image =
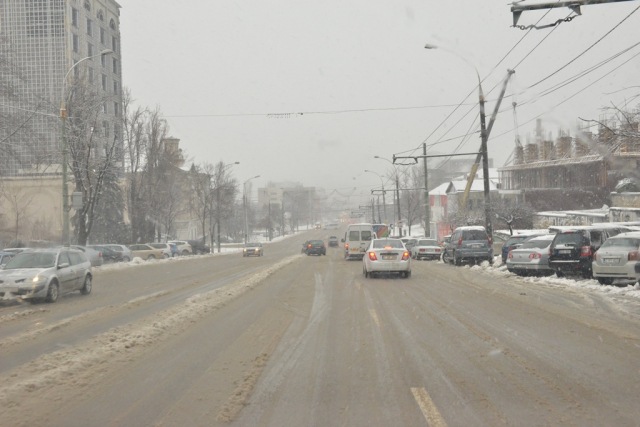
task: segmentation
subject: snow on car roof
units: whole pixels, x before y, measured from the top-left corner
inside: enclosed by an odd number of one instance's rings
[[[482,226],[460,226],[462,227],[457,227],[456,230],[483,230],[484,232],[485,228]]]
[[[554,239],[555,238],[555,234],[548,234],[544,235],[531,238],[529,241],[535,241],[546,240],[550,241]]]

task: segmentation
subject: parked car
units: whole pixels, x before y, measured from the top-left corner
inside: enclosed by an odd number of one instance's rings
[[[70,247],[84,252],[87,257],[91,263],[92,267],[98,267],[104,264],[104,260],[101,252],[84,246],[75,245],[71,245]]]
[[[308,245],[307,248],[306,253],[308,256],[313,255],[326,255],[326,246],[323,240],[311,240]]]
[[[144,260],[157,259],[164,259],[164,254],[162,249],[157,249],[150,246],[146,244],[136,244],[129,247],[134,257],[138,257]]]
[[[619,234],[607,239],[597,251],[594,255],[592,266],[593,277],[598,280],[601,284],[610,285],[616,279],[630,280],[636,282],[640,277],[640,232],[631,232]]]
[[[366,250],[363,259],[363,273],[365,277],[372,277],[377,274],[382,273],[399,273],[401,277],[408,278],[411,274],[411,258],[410,253],[405,247],[402,241],[398,239],[377,239],[370,242]]]
[[[187,241],[191,246],[194,254],[206,254],[211,252],[211,248],[207,245],[201,240],[190,240],[188,241]]]
[[[91,245],[87,247],[101,253],[102,257],[104,263],[113,262],[119,262],[123,261],[123,253],[102,245]]]
[[[7,264],[16,254],[12,252],[0,252],[0,266],[3,266]]]
[[[412,258],[417,260],[424,259],[440,259],[441,254],[442,250],[438,243],[435,239],[418,239],[417,244],[410,249],[410,251]]]
[[[565,229],[556,233],[555,237],[550,247],[549,264],[559,278],[565,275],[580,275],[587,278],[592,278],[592,267],[593,255],[602,245],[607,239],[620,234],[620,229],[607,226],[599,226],[591,226],[575,227],[569,230]]]
[[[338,239],[336,236],[330,236],[328,240],[328,243],[329,247],[338,247],[339,244]]]
[[[254,256],[263,256],[263,248],[261,243],[257,242],[250,242],[245,244],[245,246],[243,250],[243,257]]]
[[[409,238],[402,238],[400,239],[403,243],[404,244],[406,249],[410,251],[416,245],[419,239],[407,237]]]
[[[310,241],[308,240],[302,243],[301,253],[306,253],[308,246]]]
[[[163,258],[169,258],[173,256],[172,251],[171,245],[168,243],[148,243],[149,246],[156,249],[161,249],[163,253]]]
[[[14,255],[19,253],[31,251],[34,249],[30,248],[21,248],[9,247],[11,248],[7,248],[3,249],[3,252],[8,253],[13,253]]]
[[[91,264],[84,252],[74,249],[60,248],[55,249],[26,251],[16,255],[0,272],[0,298],[17,297],[34,303],[43,300],[51,303],[56,301],[60,295],[79,290],[85,295],[90,293],[92,288],[92,281]]]
[[[122,259],[124,262],[128,262],[132,261],[133,257],[133,255],[131,251],[128,247],[124,245],[112,244],[102,244],[98,246],[104,246],[108,248],[117,252],[121,252],[122,254]]]
[[[189,243],[185,241],[171,241],[167,243],[172,243],[176,244],[177,248],[177,253],[184,256],[188,255],[193,254],[193,249]]]
[[[445,246],[450,242],[451,236],[452,235],[445,235],[438,243],[439,245],[444,247]]]
[[[171,257],[174,257],[178,255],[178,252],[177,245],[174,243],[169,242],[168,244],[169,244],[171,251]]]
[[[460,266],[464,261],[476,262],[486,260],[491,262],[493,258],[493,249],[491,244],[491,240],[482,226],[463,226],[456,229],[452,235],[450,241],[444,249],[443,257],[443,261]]]
[[[544,275],[554,274],[548,264],[549,256],[549,248],[555,236],[550,234],[542,236],[532,237],[528,239],[517,248],[512,250],[508,254],[506,264],[509,271],[522,276],[531,274]]]
[[[528,239],[548,234],[549,233],[523,233],[521,234],[515,234],[511,236],[506,241],[502,247],[501,254],[502,261],[503,263],[507,262],[508,253],[512,250],[516,249],[518,244],[523,243]]]

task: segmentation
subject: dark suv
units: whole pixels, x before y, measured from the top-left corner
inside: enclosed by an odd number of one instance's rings
[[[443,261],[457,265],[461,265],[463,261],[477,262],[486,260],[492,263],[493,257],[493,252],[492,243],[484,228],[480,226],[466,226],[457,228],[451,236],[449,243],[446,245],[443,254]]]
[[[328,245],[331,247],[338,247],[338,238],[335,236],[330,236],[328,240]]]
[[[574,229],[558,231],[550,246],[549,253],[549,267],[560,277],[567,275],[581,275],[587,278],[592,278],[592,267],[593,255],[608,238],[617,235],[624,231],[623,229],[615,228],[592,226],[587,226]]]
[[[306,251],[307,255],[313,255],[311,254],[322,255],[326,255],[326,246],[322,240],[311,240],[308,244]]]
[[[209,246],[205,244],[202,240],[188,240],[187,243],[189,243],[191,246],[193,250],[193,254],[206,254],[211,252],[211,250]]]

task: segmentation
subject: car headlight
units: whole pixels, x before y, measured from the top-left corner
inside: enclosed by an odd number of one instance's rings
[[[46,278],[42,276],[35,276],[32,280],[33,283],[36,283],[47,280],[46,279]]]

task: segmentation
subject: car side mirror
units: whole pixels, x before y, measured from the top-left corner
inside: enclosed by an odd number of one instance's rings
[[[71,265],[68,263],[63,263],[58,265],[58,269],[61,269],[69,267]]]
[[[343,239],[341,239],[341,242],[343,243],[346,241]]]

